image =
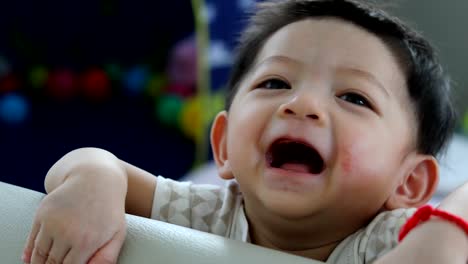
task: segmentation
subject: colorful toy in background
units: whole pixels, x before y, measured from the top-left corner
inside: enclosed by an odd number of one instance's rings
[[[185,96],[192,96],[196,92],[197,72],[197,49],[194,37],[190,37],[183,40],[176,44],[173,50],[171,51],[167,70],[168,76],[168,80],[171,85],[168,87],[168,91],[176,93]]]
[[[215,113],[223,108],[223,96],[221,91],[211,96],[202,98],[196,91],[196,55],[194,38],[183,40],[175,46],[170,57],[166,73],[154,73],[150,71],[149,67],[140,65],[124,69],[116,64],[109,64],[101,68],[93,67],[82,72],[75,72],[67,68],[55,69],[48,69],[43,66],[34,67],[24,74],[17,73],[8,67],[5,59],[0,60],[0,87],[0,122],[12,125],[17,125],[27,121],[28,116],[32,115],[30,101],[25,94],[40,94],[64,103],[77,97],[81,97],[88,101],[98,103],[104,101],[114,93],[119,92],[132,97],[142,96],[149,97],[155,102],[155,117],[163,124],[170,127],[176,128],[188,137],[195,140],[202,132],[199,124],[202,118],[211,119]],[[203,109],[202,101],[212,101],[210,109]],[[209,114],[201,113],[208,110]]]
[[[19,124],[25,121],[29,114],[30,110],[30,106],[27,100],[24,96],[19,95],[15,93],[9,93],[0,97],[0,118],[3,122],[14,125]]]
[[[171,51],[167,63],[167,67],[164,72],[152,72],[147,65],[136,65],[132,67],[124,68],[117,64],[107,64],[101,67],[92,67],[81,72],[77,72],[68,68],[50,69],[43,65],[34,67],[22,73],[15,72],[4,57],[0,59],[0,122],[12,125],[17,125],[27,121],[28,116],[32,115],[30,102],[25,95],[43,95],[59,102],[66,103],[70,100],[78,97],[94,103],[103,102],[117,92],[132,97],[145,96],[154,101],[154,113],[157,120],[165,126],[177,129],[186,136],[199,144],[206,135],[207,125],[217,112],[223,109],[224,100],[223,91],[220,89],[215,93],[201,92],[197,90],[198,80],[208,78],[198,76],[202,74],[207,75],[208,65],[203,66],[205,72],[200,73],[198,64],[199,56],[195,37],[188,37],[176,43]],[[207,157],[199,157],[200,162]]]
[[[19,78],[13,73],[12,73],[10,65],[6,59],[0,56],[0,121],[4,121],[2,122],[13,125],[20,124],[25,121],[29,114],[30,108],[28,101],[25,97],[17,93],[17,91],[21,86]]]
[[[24,124],[34,116],[33,102],[46,97],[61,103],[66,103],[77,98],[96,104],[102,103],[116,94],[122,94],[129,97],[144,97],[154,102],[154,116],[161,124],[176,129],[195,142],[196,152],[195,165],[206,161],[208,152],[207,132],[211,120],[217,112],[223,109],[224,101],[223,90],[219,89],[224,83],[231,60],[231,46],[224,35],[227,31],[216,27],[216,11],[225,12],[224,8],[228,8],[231,15],[223,18],[237,21],[238,15],[247,5],[251,6],[254,0],[234,2],[191,0],[195,22],[195,34],[179,41],[170,52],[165,69],[154,70],[150,65],[123,66],[116,63],[101,63],[78,71],[72,67],[55,68],[41,63],[31,66],[23,65],[17,68],[11,65],[6,57],[0,57],[0,123],[13,126]],[[214,38],[210,46],[209,30],[213,30]],[[210,70],[216,70],[214,77],[210,75]],[[211,86],[212,78],[217,87]],[[29,45],[32,51],[33,44]]]

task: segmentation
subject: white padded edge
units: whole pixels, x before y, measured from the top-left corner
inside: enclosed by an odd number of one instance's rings
[[[174,263],[217,264],[221,263],[232,264],[265,263],[272,264],[278,263],[301,264],[318,264],[323,263],[244,243],[190,229],[127,214],[128,232],[127,237],[119,259],[119,264],[158,263]],[[30,230],[35,211],[44,194],[16,186],[0,182],[0,263],[22,263],[20,257],[28,234]]]

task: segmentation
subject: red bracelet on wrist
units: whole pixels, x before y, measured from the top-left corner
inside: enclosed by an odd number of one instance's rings
[[[418,225],[429,220],[431,216],[435,216],[453,223],[462,229],[468,236],[468,222],[462,218],[456,215],[434,208],[430,205],[426,205],[421,207],[414,213],[412,217],[410,217],[400,230],[398,240],[400,243],[408,233],[414,228]]]

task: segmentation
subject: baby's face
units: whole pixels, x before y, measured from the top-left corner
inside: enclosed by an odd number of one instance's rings
[[[227,140],[227,155],[232,173],[240,184],[248,211],[263,211],[289,218],[302,218],[319,213],[327,217],[349,219],[349,225],[360,226],[378,211],[398,185],[404,173],[405,156],[413,150],[416,127],[411,110],[404,74],[390,49],[376,36],[352,24],[336,19],[309,19],[287,25],[271,36],[262,49],[249,73],[244,78],[234,99],[228,115]]]

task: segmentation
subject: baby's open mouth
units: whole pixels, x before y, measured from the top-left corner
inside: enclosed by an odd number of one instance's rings
[[[267,161],[272,168],[279,168],[296,172],[315,174],[320,174],[325,168],[325,164],[323,159],[316,149],[309,145],[303,142],[287,139],[278,139],[272,144],[266,154]]]

